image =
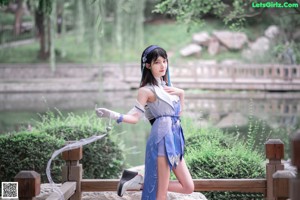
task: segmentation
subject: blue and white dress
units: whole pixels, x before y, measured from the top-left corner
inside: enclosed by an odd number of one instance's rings
[[[145,169],[144,184],[142,194],[142,200],[155,200],[156,198],[158,180],[157,163],[157,156],[166,156],[169,164],[170,170],[177,166],[181,160],[184,154],[184,137],[181,125],[179,116],[180,112],[180,101],[179,96],[171,95],[164,91],[163,86],[159,86],[147,85],[147,86],[156,96],[156,100],[153,102],[147,103],[146,116],[149,111],[148,115],[152,116],[155,120],[152,126],[150,135],[147,141],[145,160]]]

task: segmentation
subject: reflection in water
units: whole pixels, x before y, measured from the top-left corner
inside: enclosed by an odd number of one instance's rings
[[[191,117],[202,126],[210,124],[221,128],[233,126],[242,126],[248,123],[249,115],[264,120],[273,128],[283,127],[291,131],[299,127],[300,93],[271,93],[219,92],[201,92],[187,91],[186,96],[185,109],[184,116]],[[92,92],[70,93],[5,93],[0,95],[0,133],[18,129],[20,124],[31,124],[33,119],[38,119],[37,113],[42,113],[50,109],[56,108],[63,112],[72,112],[76,113],[89,112],[93,113],[95,106],[109,108],[124,113],[131,109],[135,102],[136,91],[117,91],[113,92],[106,92],[102,94]],[[129,153],[128,158],[128,163],[135,165],[143,164],[146,139],[150,129],[150,124],[146,121],[134,125],[122,124],[114,127],[124,141]]]

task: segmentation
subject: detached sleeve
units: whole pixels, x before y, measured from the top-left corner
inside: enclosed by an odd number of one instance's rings
[[[139,119],[139,120],[145,116],[145,109],[136,99],[136,102],[134,106],[127,114],[132,115],[134,115],[138,117]]]

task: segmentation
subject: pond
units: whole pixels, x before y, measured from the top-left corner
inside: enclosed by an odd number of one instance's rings
[[[274,130],[281,130],[280,134],[273,132],[269,133],[264,137],[273,138],[280,138],[288,145],[289,136],[299,127],[300,123],[299,117],[300,113],[300,93],[287,93],[243,92],[234,92],[226,91],[220,92],[188,90],[186,94],[184,117],[192,118],[200,127],[209,126],[214,126],[222,128],[228,132],[238,132],[243,134],[247,134],[247,126],[251,119],[256,125],[258,120],[266,126]],[[78,114],[86,112],[94,114],[95,105],[115,110],[124,113],[131,109],[135,101],[136,91],[112,91],[101,93],[90,92],[70,93],[2,93],[0,97],[0,134],[19,129],[21,125],[31,125],[33,121],[39,119],[38,114],[56,108],[64,113],[71,112]],[[128,164],[134,166],[143,164],[146,141],[151,127],[148,121],[142,121],[135,125],[123,124],[119,125],[115,124],[114,128],[124,142],[126,149],[127,156],[126,160]]]

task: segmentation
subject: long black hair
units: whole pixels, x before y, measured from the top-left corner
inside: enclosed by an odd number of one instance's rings
[[[150,64],[154,61],[156,61],[158,57],[162,57],[168,61],[168,57],[166,51],[162,48],[158,46],[154,45],[151,45],[144,50],[141,57],[141,68],[142,76],[141,80],[140,87],[142,87],[148,84],[154,85],[158,85],[158,84],[152,73],[150,69],[146,67],[146,64]],[[166,73],[163,77],[163,79],[166,83],[168,86],[168,76],[167,76],[169,68],[168,63]]]

